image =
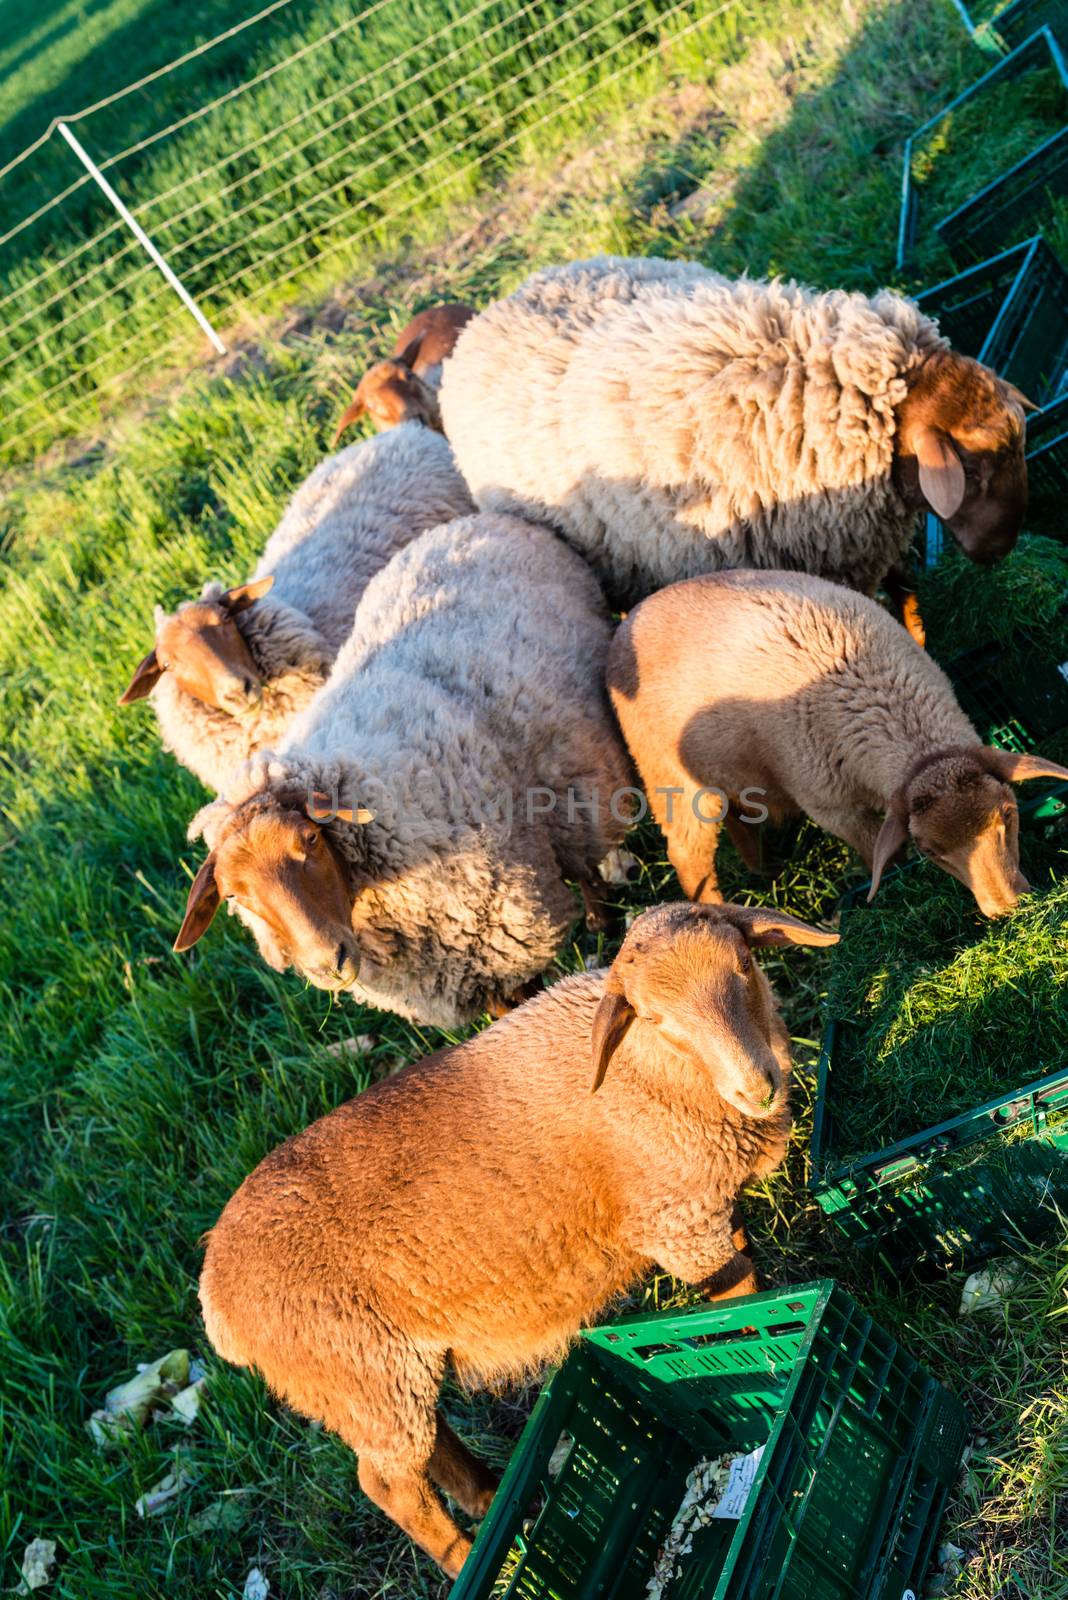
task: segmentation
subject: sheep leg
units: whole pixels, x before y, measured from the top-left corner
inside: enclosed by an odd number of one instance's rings
[[[740,1207],[736,1204],[732,1211],[730,1222],[732,1233],[732,1243],[736,1251],[751,1258],[752,1250],[745,1223]]]
[[[700,1290],[703,1298],[711,1300],[755,1293],[759,1286],[751,1256],[747,1252],[748,1242],[737,1206],[731,1212],[722,1214],[702,1233],[688,1231],[669,1238],[664,1238],[649,1252],[666,1271]],[[739,1228],[744,1245],[738,1242]]]
[[[766,870],[764,866],[761,834],[758,826],[744,821],[734,813],[733,809],[728,809],[724,822],[729,838],[750,871],[759,872]]]
[[[433,1481],[472,1518],[481,1519],[488,1511],[499,1484],[499,1477],[465,1445],[438,1413],[436,1439],[428,1470]]]
[[[359,1462],[358,1477],[363,1492],[453,1579],[459,1574],[473,1541],[463,1533],[446,1511],[426,1474],[408,1462],[400,1463],[363,1455]]]
[[[818,826],[842,840],[859,854],[868,868],[872,865],[875,844],[882,825],[882,818],[873,813],[846,809],[822,811],[810,809],[808,814]]]
[[[491,1000],[487,1005],[488,1014],[496,1020],[502,1018],[516,1008],[542,991],[542,986],[537,979],[533,979],[521,985],[508,996]]]
[[[883,586],[891,603],[892,609],[907,631],[920,648],[925,648],[926,634],[914,583],[902,567],[896,566],[890,569],[883,581]]]
[[[608,930],[611,920],[606,907],[605,898],[600,885],[591,880],[583,880],[580,884],[585,916],[585,926],[589,932],[603,932]]]
[[[697,816],[685,798],[673,795],[668,798],[675,801],[673,809],[665,808],[662,795],[655,811],[666,841],[668,858],[675,871],[684,894],[690,900],[711,903],[722,903],[715,867],[716,851],[721,823]]]

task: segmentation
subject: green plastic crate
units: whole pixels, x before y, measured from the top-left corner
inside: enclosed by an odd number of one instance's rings
[[[895,1272],[917,1267],[971,1268],[995,1253],[1049,1233],[1057,1226],[1057,1212],[1068,1212],[1068,1126],[1048,1127],[1052,1116],[1068,1110],[1068,1068],[878,1150],[844,1163],[835,1159],[833,1115],[826,1109],[833,1098],[834,1061],[846,1023],[832,1019],[826,1027],[819,1064],[810,1187],[821,1209],[863,1254],[877,1256]],[[959,1166],[948,1165],[949,1158],[992,1139],[999,1141],[986,1160],[977,1147],[975,1161]],[[1007,1141],[1007,1134],[1029,1127],[1029,1138]]]
[[[643,1600],[657,1554],[680,1505],[688,1473],[703,1459],[764,1449],[739,1520],[715,1520],[701,1529],[664,1591],[667,1600],[895,1600],[920,1592],[947,1496],[960,1464],[969,1424],[964,1408],[836,1285],[826,1280],[681,1313],[629,1319],[583,1333],[577,1348],[544,1387],[450,1600],[595,1600]]]
[[[1040,234],[916,295],[916,302],[922,311],[938,321],[940,329],[957,351],[977,359],[985,359],[981,353],[1007,304],[1020,295],[1026,295],[1033,278],[1036,258],[1045,253],[1059,266]]]
[[[1068,392],[1029,418],[1027,428],[1027,447],[1029,515],[1034,525],[1051,537],[1068,540]]]
[[[1021,753],[1040,752],[1053,741],[1068,734],[1068,660],[1061,662],[1033,641],[1024,629],[1019,629],[1013,639],[1014,665],[1010,672],[1003,665],[1008,646],[992,642],[963,653],[949,662],[946,668],[960,704],[985,743]],[[1019,791],[1020,818],[1027,826],[1062,826],[1068,819],[1068,783],[1042,780]],[[1066,628],[1065,654],[1068,658],[1068,632]]]
[[[994,16],[991,23],[1009,50],[1017,47],[1036,30],[1048,26],[1062,47],[1068,46],[1068,0],[1014,0]]]
[[[936,230],[957,259],[982,256],[1009,238],[1040,225],[1051,201],[1068,195],[1068,126],[1052,135],[1026,157],[936,225]]]
[[[1063,194],[1068,188],[1068,126],[1041,143],[1033,152],[935,225],[935,230],[955,255],[988,256],[1021,233],[1050,193]],[[1042,27],[995,64],[989,71],[915,130],[904,145],[897,257],[898,271],[904,270],[915,248],[920,220],[919,195],[911,177],[914,145],[965,104],[997,84],[1051,64],[1068,90],[1068,66],[1061,48],[1048,27]]]
[[[969,7],[962,0],[953,0],[962,20],[979,46],[989,51],[1016,48],[1039,28],[1047,25],[1062,44],[1068,43],[1068,0],[1009,0],[1008,4],[986,5],[978,15],[975,6]]]
[[[821,1209],[863,1254],[877,1256],[894,1272],[916,1267],[973,1267],[993,1253],[1054,1231],[1059,1213],[1068,1211],[1068,1122],[1049,1127],[1052,1117],[1068,1110],[1068,1067],[872,1152],[842,1162],[835,1154],[834,1093],[835,1063],[850,1024],[846,1018],[827,1018],[819,1063],[811,1154],[810,1188]],[[850,917],[878,913],[866,904],[867,883],[845,897],[842,916],[843,939],[847,938]],[[955,1160],[973,1148],[974,1159],[957,1164]]]

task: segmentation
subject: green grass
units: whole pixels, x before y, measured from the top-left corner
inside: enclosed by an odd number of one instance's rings
[[[438,1574],[360,1497],[346,1447],[268,1400],[259,1381],[210,1357],[195,1306],[200,1237],[245,1173],[277,1141],[440,1039],[266,971],[239,926],[224,917],[191,957],[170,950],[198,853],[183,838],[201,791],[160,749],[148,708],[119,711],[114,702],[148,641],[153,602],[171,603],[210,574],[233,580],[247,574],[288,493],[326,449],[339,407],[371,351],[366,324],[394,326],[437,295],[494,296],[538,264],[607,248],[696,255],[727,270],[778,271],[866,288],[891,279],[902,140],[986,64],[942,0],[773,0],[663,52],[570,115],[533,128],[486,183],[425,196],[416,228],[303,267],[301,277],[276,289],[278,316],[243,328],[238,357],[222,372],[193,372],[175,387],[155,368],[113,398],[86,391],[88,412],[115,415],[98,437],[10,475],[0,514],[0,1410],[0,1586],[15,1583],[23,1547],[35,1535],[59,1541],[59,1569],[49,1593],[66,1600],[210,1600],[238,1595],[253,1564],[287,1600],[444,1594]],[[969,1555],[952,1594],[972,1600],[1061,1600],[1068,1595],[1066,1360],[1068,1265],[1060,1248],[1030,1254],[1006,1316],[958,1321],[959,1280],[885,1282],[837,1241],[805,1189],[815,1043],[831,960],[817,951],[766,960],[798,1044],[798,1130],[785,1170],[746,1198],[762,1269],[773,1283],[836,1274],[970,1404],[984,1441],[951,1504],[946,1531]],[[208,1397],[192,1431],[164,1416],[108,1454],[98,1453],[84,1426],[108,1389],[136,1366],[181,1345],[208,1359]],[[725,850],[721,878],[737,895],[823,918],[861,869],[845,849],[807,826],[783,842],[789,864],[775,884],[747,876]],[[456,1426],[501,1465],[521,1427],[530,1392],[471,1398],[452,1389],[445,1403]],[[955,648],[1002,624],[1001,573],[964,572]],[[111,17],[128,26],[89,42],[103,55],[110,39],[146,54],[176,8],[87,7],[87,29]],[[679,893],[654,830],[641,831],[642,879],[618,896],[624,912]],[[133,1502],[167,1471],[180,1445],[195,1481],[163,1515],[142,1523]],[[65,9],[16,13],[0,9],[3,61]],[[63,73],[38,42],[31,93],[71,104]],[[636,1290],[633,1305],[669,1305],[688,1295],[662,1276]],[[560,957],[565,970],[616,947],[582,934]],[[197,1518],[223,1503],[239,1524],[205,1532]],[[308,77],[295,97],[302,105],[324,85]],[[261,132],[279,107],[268,100],[255,112]],[[196,26],[211,32],[219,13],[204,5]],[[296,18],[309,27],[327,8],[307,5]],[[375,1038],[370,1051],[346,1047],[358,1034]]]
[[[877,904],[850,911],[834,966],[828,1006],[833,1016],[849,1020],[833,1059],[828,1103],[835,1121],[835,1163],[878,1149],[1068,1065],[1068,849],[1025,837],[1020,854],[1034,890],[1011,917],[990,924],[979,915],[967,890],[926,862],[890,878],[880,889]]]

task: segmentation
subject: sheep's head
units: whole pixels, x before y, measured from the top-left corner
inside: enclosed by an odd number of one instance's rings
[[[337,445],[349,427],[365,413],[370,415],[377,429],[386,430],[412,420],[441,432],[441,421],[436,395],[413,368],[422,340],[417,337],[397,355],[372,366],[360,381],[352,401],[341,417],[333,442]]]
[[[269,793],[258,795],[229,810],[215,831],[215,841],[190,890],[185,916],[174,947],[178,952],[190,948],[206,932],[222,900],[233,904],[254,935],[263,958],[278,971],[294,965],[315,987],[342,991],[355,981],[359,968],[359,953],[351,925],[352,897],[343,866],[322,822],[327,814],[348,823],[361,824],[372,820],[370,811],[331,807],[325,797],[314,794],[305,804],[289,803]]]
[[[984,914],[993,918],[1011,912],[1029,885],[1019,866],[1018,812],[1009,783],[1044,777],[1068,779],[1068,769],[1034,755],[1019,755],[991,747],[977,746],[937,752],[917,762],[894,795],[874,850],[869,901],[873,898],[885,869],[911,837],[918,851],[967,886]]]
[[[654,1030],[659,1041],[711,1074],[720,1097],[749,1117],[764,1118],[781,1111],[785,1089],[780,1065],[772,1047],[773,1003],[769,984],[750,954],[752,947],[787,944],[831,945],[839,935],[812,927],[788,915],[772,910],[731,905],[676,904],[648,910],[635,920],[608,974],[592,1032],[594,1091],[599,1087],[614,1052],[636,1023]]]
[[[197,701],[218,710],[238,716],[260,700],[263,681],[236,618],[271,589],[272,576],[236,586],[212,599],[188,603],[171,615],[157,614],[155,645],[138,666],[118,704],[125,705],[147,696],[166,671],[172,673],[178,687]]]
[[[1024,452],[1026,398],[985,366],[954,351],[935,352],[907,375],[908,392],[897,413],[895,476],[899,489],[909,504],[933,510],[944,522],[968,557],[981,564],[993,564],[1014,548],[1027,508],[1027,473]]]

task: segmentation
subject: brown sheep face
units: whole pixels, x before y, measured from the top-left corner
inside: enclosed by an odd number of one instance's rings
[[[1035,756],[1019,756],[986,746],[938,752],[920,762],[895,794],[875,847],[869,900],[873,897],[886,866],[911,838],[919,852],[965,885],[973,895],[981,912],[990,918],[1009,914],[1030,886],[1020,869],[1017,801],[1007,783],[1045,776],[1068,779],[1068,769]]]
[[[235,617],[266,593],[274,579],[268,578],[231,588],[216,601],[190,603],[171,616],[158,616],[155,647],[140,663],[119,704],[128,704],[147,695],[166,671],[172,673],[179,688],[200,703],[238,717],[259,703],[262,695],[262,677]]]
[[[341,417],[333,442],[337,445],[349,427],[365,413],[370,415],[378,430],[385,431],[407,421],[415,421],[440,431],[441,423],[436,398],[426,384],[401,359],[389,359],[376,364],[362,378],[352,401]]]
[[[264,960],[278,971],[294,966],[313,986],[330,991],[345,990],[358,978],[359,951],[351,925],[352,898],[342,865],[325,831],[309,812],[256,798],[232,812],[191,888],[184,921],[174,948],[187,949],[205,932],[222,900],[232,904],[253,933]],[[338,810],[339,818],[360,822],[370,820],[370,812]]]
[[[899,409],[894,473],[897,486],[908,504],[939,514],[965,553],[979,564],[990,565],[1008,554],[1016,543],[1027,510],[1027,473],[1024,455],[1024,396],[979,363],[952,351],[931,356],[908,376],[909,392]]]
[[[749,1118],[764,1119],[781,1111],[786,1087],[772,1041],[774,1010],[770,989],[751,954],[751,946],[786,943],[833,944],[838,938],[778,912],[728,905],[677,905],[653,909],[636,920],[609,973],[593,1032],[594,1088],[598,1087],[614,1051],[635,1022],[653,1030],[658,1040],[708,1073],[722,1099]]]

